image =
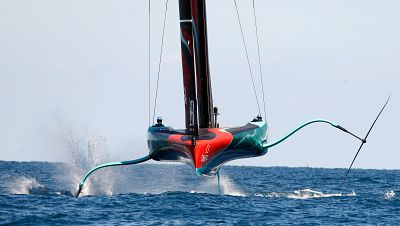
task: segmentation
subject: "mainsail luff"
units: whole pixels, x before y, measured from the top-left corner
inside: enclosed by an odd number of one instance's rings
[[[193,23],[193,29],[195,64],[195,68],[197,83],[197,98],[198,102],[199,122],[199,128],[210,128],[214,126],[212,114],[213,109],[213,105],[211,87],[209,64],[208,59],[208,49],[206,15],[206,9],[205,0],[191,0],[191,11]]]
[[[185,111],[185,121],[186,131],[189,133],[198,136],[198,122],[197,103],[196,82],[196,78],[194,65],[193,36],[192,32],[193,30],[191,11],[191,4],[190,0],[179,0],[180,23],[181,35],[181,51],[182,65],[183,79],[184,89]]]

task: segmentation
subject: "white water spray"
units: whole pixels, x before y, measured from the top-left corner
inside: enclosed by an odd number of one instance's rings
[[[272,192],[265,194],[256,193],[255,196],[264,197],[268,197],[281,198],[281,197],[285,198],[296,199],[307,199],[322,198],[337,197],[356,196],[356,194],[353,190],[352,193],[345,194],[339,193],[327,193],[327,194],[307,188],[300,190],[296,190],[292,192]]]
[[[396,193],[392,190],[389,191],[384,194],[385,199],[391,199],[395,197],[396,195]]]
[[[15,179],[10,183],[9,188],[9,193],[12,194],[20,194],[18,195],[25,194],[30,194],[33,189],[40,189],[45,187],[34,178],[30,177],[26,177],[22,176],[24,177],[19,177]]]
[[[221,174],[220,177],[221,195],[242,196],[246,196],[246,193],[240,190],[230,178],[229,176]],[[218,194],[218,181],[216,177],[212,177],[214,178],[210,178],[206,179],[196,190],[189,191],[192,193],[201,193]]]
[[[107,151],[106,138],[101,136],[96,135],[87,129],[78,128],[74,128],[63,121],[54,132],[56,143],[56,149],[58,152],[63,154],[63,158],[67,166],[59,171],[55,179],[61,183],[66,185],[68,190],[72,193],[76,192],[79,183],[83,175],[90,169],[96,165],[106,162],[111,161],[110,155]],[[113,186],[116,176],[113,172],[113,169],[107,169],[94,173],[88,180],[82,190],[82,195],[90,195],[99,194],[112,195],[114,190]]]

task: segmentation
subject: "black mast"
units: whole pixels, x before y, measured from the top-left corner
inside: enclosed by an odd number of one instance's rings
[[[197,84],[198,112],[199,110],[199,128],[209,128],[214,126],[214,119],[212,115],[213,107],[210,76],[208,57],[207,25],[206,22],[206,9],[205,0],[191,0],[192,15],[193,21],[193,31],[195,54],[195,60]]]
[[[187,132],[198,136],[198,128],[209,128],[214,126],[214,119],[212,116],[213,107],[208,58],[208,52],[205,4],[205,0],[179,0],[180,21],[181,35],[181,49],[184,87],[185,109],[185,123]]]
[[[184,89],[185,111],[185,124],[187,132],[194,135],[198,135],[198,123],[197,106],[196,83],[196,78],[194,64],[193,36],[192,32],[193,30],[192,24],[191,7],[191,0],[179,0],[180,23],[181,33],[181,49],[182,63],[183,77]]]

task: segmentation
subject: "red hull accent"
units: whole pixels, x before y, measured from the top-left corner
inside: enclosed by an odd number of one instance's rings
[[[205,135],[210,134],[210,133],[216,137],[209,138],[206,136],[203,140],[201,135],[195,142],[194,146],[192,140],[188,140],[186,135],[180,135],[176,134],[169,137],[168,140],[171,141],[171,146],[173,143],[185,146],[191,151],[193,158],[195,168],[201,168],[211,159],[215,156],[220,152],[227,148],[231,142],[233,137],[231,133],[227,132],[222,129],[216,128],[209,128],[205,134]]]

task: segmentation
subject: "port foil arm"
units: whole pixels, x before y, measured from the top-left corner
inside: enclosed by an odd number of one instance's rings
[[[100,169],[103,168],[112,166],[129,165],[141,163],[147,161],[151,159],[152,158],[148,155],[141,158],[133,160],[122,161],[120,162],[115,162],[105,163],[97,166],[93,168],[85,174],[81,181],[79,185],[78,191],[75,193],[75,197],[78,197],[81,191],[86,180],[89,176],[91,174],[95,171]]]

